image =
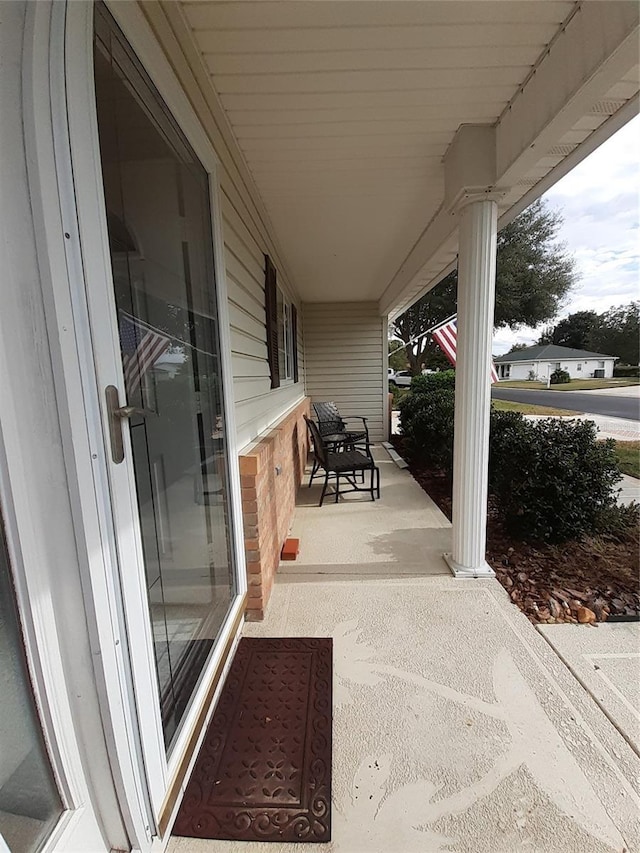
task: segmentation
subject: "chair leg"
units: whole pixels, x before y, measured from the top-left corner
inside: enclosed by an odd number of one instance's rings
[[[375,470],[372,466],[370,473],[370,488],[371,500],[375,502],[374,483]]]
[[[320,499],[319,505],[321,508],[325,496],[328,483],[329,476],[329,472],[325,470],[325,479]]]
[[[380,472],[378,467],[375,468],[376,473],[377,493],[377,498],[380,499]]]
[[[309,482],[308,487],[311,487],[314,478],[317,472],[319,467],[318,464],[316,457],[314,455],[314,460]]]
[[[336,503],[338,502],[339,494],[339,489],[340,475],[336,472],[335,500],[333,501]]]

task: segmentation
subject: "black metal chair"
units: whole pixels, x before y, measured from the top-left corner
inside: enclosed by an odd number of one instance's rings
[[[369,453],[369,436],[366,417],[358,416],[342,416],[334,402],[314,402],[313,406],[316,416],[320,433],[327,444],[340,443],[349,449],[362,444],[366,446],[366,452]],[[358,430],[348,429],[347,420],[362,420],[362,428]]]
[[[312,404],[316,415],[318,429],[328,451],[343,451],[358,450],[371,457],[370,443],[366,417],[358,416],[342,416],[334,402],[317,402]],[[358,430],[348,429],[347,420],[362,420],[362,429]],[[308,485],[311,486],[320,466],[315,458]]]
[[[314,449],[314,470],[322,469],[326,472],[319,505],[322,506],[329,482],[330,477],[335,477],[335,501],[337,504],[340,494],[358,491],[370,492],[372,501],[380,497],[380,473],[371,455],[356,449],[329,450],[316,423],[304,416]],[[357,474],[362,474],[364,484],[364,475],[365,471],[370,471],[370,483],[369,488],[357,485],[355,478]],[[351,488],[340,488],[340,478],[346,479]]]

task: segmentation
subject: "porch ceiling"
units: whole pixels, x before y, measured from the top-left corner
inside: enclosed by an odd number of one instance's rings
[[[444,196],[443,156],[462,123],[500,124],[519,97],[531,90],[532,68],[539,70],[569,19],[582,13],[581,4],[570,2],[349,2],[214,2],[182,2],[185,19],[274,228],[287,265],[303,301],[380,300],[381,311],[400,310],[432,285],[456,256],[455,234],[444,235],[437,245],[424,243],[427,226],[436,217]],[[506,213],[597,128],[638,93],[637,71],[628,60],[592,96],[591,101],[558,126],[532,158],[519,162],[520,149],[514,149],[508,191],[501,208]],[[591,3],[587,6],[605,6],[614,15],[634,3]],[[534,146],[525,137],[522,149]]]

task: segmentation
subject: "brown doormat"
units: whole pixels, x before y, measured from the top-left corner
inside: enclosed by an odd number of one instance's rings
[[[173,829],[174,835],[214,839],[296,842],[324,842],[330,840],[332,706],[332,639],[287,638],[283,639],[242,638],[240,642],[217,707],[207,731]]]

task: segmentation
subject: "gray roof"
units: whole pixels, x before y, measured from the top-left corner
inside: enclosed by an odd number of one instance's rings
[[[494,358],[494,362],[498,363],[527,361],[548,360],[556,361],[576,359],[583,360],[598,358],[599,359],[607,359],[614,358],[613,356],[560,346],[558,345],[549,344],[547,345],[539,345],[530,347],[506,354]]]

